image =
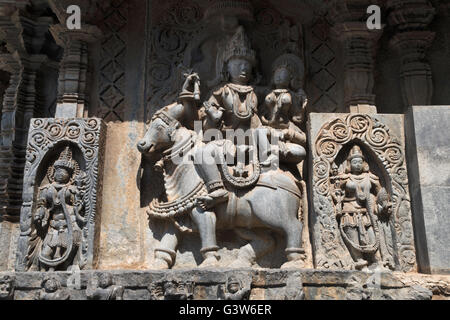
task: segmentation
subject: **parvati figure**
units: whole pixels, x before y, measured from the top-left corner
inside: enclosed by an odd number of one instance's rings
[[[270,133],[271,136],[277,136],[280,140],[278,143],[280,160],[289,163],[299,163],[306,158],[306,134],[298,127],[303,123],[307,101],[306,94],[299,86],[302,81],[303,73],[303,64],[299,57],[292,54],[285,54],[276,60],[273,67],[273,76],[272,81],[274,89],[266,96],[263,111],[261,118],[262,124],[271,128]],[[267,149],[267,154],[271,151]],[[265,144],[261,143],[262,148]]]

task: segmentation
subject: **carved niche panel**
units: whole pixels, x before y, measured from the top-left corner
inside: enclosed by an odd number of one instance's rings
[[[20,221],[20,234],[17,252],[16,271],[43,270],[64,270],[75,266],[85,270],[93,267],[95,239],[99,236],[97,213],[100,207],[100,200],[103,162],[106,128],[101,119],[91,118],[89,119],[31,119],[24,177],[24,190]]]
[[[387,244],[383,239],[391,239],[392,243],[387,242],[388,250],[392,255],[394,262],[390,268],[407,272],[416,270],[416,263],[406,165],[403,145],[383,121],[367,115],[355,114],[350,115],[318,114],[310,114],[310,131],[317,131],[317,135],[312,134],[310,145],[312,154],[311,185],[313,199],[311,216],[313,235],[315,263],[317,268],[339,268],[350,269],[362,267],[360,259],[352,259],[349,250],[348,225],[366,230],[374,226],[376,237],[381,243],[372,251],[368,242],[364,248],[363,259],[372,259],[371,253],[383,255],[382,246]],[[363,189],[358,181],[354,183],[356,197],[344,193],[340,194],[345,207],[339,213],[336,205],[336,180],[342,181],[352,177],[348,166],[346,171],[346,161],[352,160],[354,152],[359,153],[359,158],[367,160],[367,178],[374,182],[372,186],[367,186],[367,192],[384,187],[383,193],[366,196],[370,201],[360,199],[357,192]],[[383,207],[383,201],[391,201],[390,214],[383,220],[380,214],[370,216],[370,210],[376,210],[377,206]],[[353,220],[344,222],[339,217],[341,213],[351,215]],[[398,116],[393,123],[403,123],[402,117]],[[354,201],[353,210],[344,203]],[[355,203],[369,203],[373,209],[364,205],[359,206]],[[366,215],[359,220],[360,215]],[[347,181],[347,188],[351,185]]]

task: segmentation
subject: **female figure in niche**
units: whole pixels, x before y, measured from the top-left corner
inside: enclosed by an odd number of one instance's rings
[[[369,266],[395,268],[393,259],[386,245],[385,235],[380,232],[380,220],[388,218],[391,214],[392,203],[389,200],[389,196],[386,191],[381,185],[378,177],[370,172],[369,168],[361,149],[357,144],[351,149],[346,162],[346,168],[345,173],[337,174],[331,178],[334,183],[334,188],[333,197],[335,204],[336,217],[345,243],[355,264],[355,268],[359,270],[367,270]],[[382,258],[378,255],[378,251]]]
[[[85,223],[85,219],[82,214],[84,208],[82,199],[83,193],[83,185],[79,172],[78,164],[72,158],[72,154],[70,147],[66,147],[59,158],[49,170],[49,174],[50,184],[46,185],[39,189],[37,205],[34,215],[34,223],[36,227],[38,236],[31,243],[42,240],[42,244],[30,249],[34,249],[38,251],[30,251],[29,256],[36,256],[30,261],[38,260],[41,269],[53,271],[63,269],[73,264],[74,254],[79,246],[81,241],[81,226]]]

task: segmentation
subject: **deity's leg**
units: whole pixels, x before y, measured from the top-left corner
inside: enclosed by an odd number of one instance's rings
[[[217,152],[222,152],[222,150],[218,150],[219,147],[213,144],[208,144],[197,151],[194,161],[195,167],[204,181],[209,194],[206,196],[198,197],[199,204],[204,210],[211,209],[221,202],[225,202],[228,198],[228,193],[225,189],[222,180],[218,167],[219,160],[217,156]]]
[[[262,165],[270,165],[270,160],[271,160],[270,156],[272,152],[271,147],[268,136],[268,130],[264,128],[259,128],[255,130],[256,134],[257,142],[258,156],[259,160]]]
[[[160,242],[159,247],[154,250],[155,261],[153,265],[156,269],[168,269],[172,267],[175,262],[176,254],[176,248],[178,244],[178,237],[177,233],[173,230],[166,230]]]
[[[53,253],[53,249],[50,246],[46,245],[44,246],[43,247],[41,253],[42,256],[48,259],[51,259]]]
[[[209,211],[205,211],[199,208],[194,208],[191,213],[191,216],[195,224],[197,225],[200,235],[202,246],[201,252],[204,258],[204,260],[200,267],[204,267],[217,266],[218,262],[217,250],[220,248],[217,246],[216,235],[216,216],[214,212]]]
[[[351,244],[346,242],[345,240],[346,244],[351,256],[355,263],[355,267],[358,271],[366,267],[368,263],[367,262],[364,258],[362,253],[357,249],[352,246]],[[359,233],[357,229],[353,227],[344,227],[344,231],[349,239],[353,242],[353,243],[358,244],[360,243],[359,238]]]
[[[292,143],[284,143],[280,142],[283,146],[283,147],[279,149],[283,152],[281,152],[281,156],[284,162],[293,163],[299,163],[306,159],[306,152],[305,148],[300,145]]]
[[[371,226],[367,228],[367,232],[370,243],[371,244],[376,242],[376,235],[373,226]],[[378,256],[378,251],[370,255],[370,262],[373,263],[379,264],[381,262]],[[381,254],[381,243],[380,241],[379,248]],[[382,267],[381,264],[380,266]]]

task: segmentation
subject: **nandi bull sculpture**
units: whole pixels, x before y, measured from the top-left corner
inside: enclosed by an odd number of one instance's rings
[[[180,231],[197,231],[201,237],[203,261],[201,267],[219,266],[216,230],[231,229],[249,243],[241,248],[237,260],[227,267],[249,267],[270,250],[273,240],[267,232],[258,232],[265,228],[283,234],[286,238],[286,248],[287,262],[281,267],[302,267],[304,256],[302,245],[302,234],[303,226],[298,217],[305,192],[304,188],[299,188],[300,182],[291,171],[278,165],[280,159],[292,165],[304,160],[306,152],[303,146],[286,143],[279,157],[270,152],[284,143],[269,144],[269,140],[288,140],[289,134],[262,125],[258,111],[258,98],[253,86],[249,85],[255,63],[255,54],[241,26],[228,44],[223,56],[225,83],[213,90],[211,97],[198,108],[200,80],[196,73],[186,74],[186,80],[177,103],[164,107],[153,116],[145,135],[138,145],[139,152],[157,154],[163,156],[156,166],[163,170],[167,200],[163,203],[155,199],[149,206],[148,213],[151,219],[160,219],[172,222],[175,230],[165,234],[155,255],[159,268],[169,268],[174,264]],[[206,141],[206,135],[198,134],[192,130],[194,121],[199,121],[203,131],[216,130],[218,138],[213,141]],[[222,138],[231,131],[238,134],[232,137]],[[225,159],[230,154],[232,161]]]
[[[258,180],[254,186],[246,189],[237,189],[226,183],[224,184],[230,195],[228,201],[217,204],[214,208],[204,210],[196,199],[207,194],[204,183],[194,164],[196,146],[202,143],[195,132],[184,127],[180,123],[173,115],[176,106],[165,108],[155,114],[144,137],[137,148],[144,153],[159,153],[163,156],[160,164],[163,170],[166,195],[169,202],[161,203],[156,199],[150,204],[148,212],[151,219],[171,220],[178,231],[163,236],[160,246],[156,251],[156,257],[161,268],[169,268],[174,262],[178,240],[178,232],[187,231],[187,225],[200,234],[204,260],[200,267],[218,266],[216,229],[233,229],[243,238],[251,242],[242,248],[238,258],[230,267],[249,267],[269,249],[263,245],[268,239],[261,239],[265,235],[258,235],[251,229],[264,227],[284,233],[287,243],[286,253],[288,261],[281,267],[302,267],[304,251],[301,246],[302,225],[298,218],[298,214],[302,199],[302,194],[295,181],[294,176],[278,168],[263,169]],[[184,152],[182,160],[177,156]]]

